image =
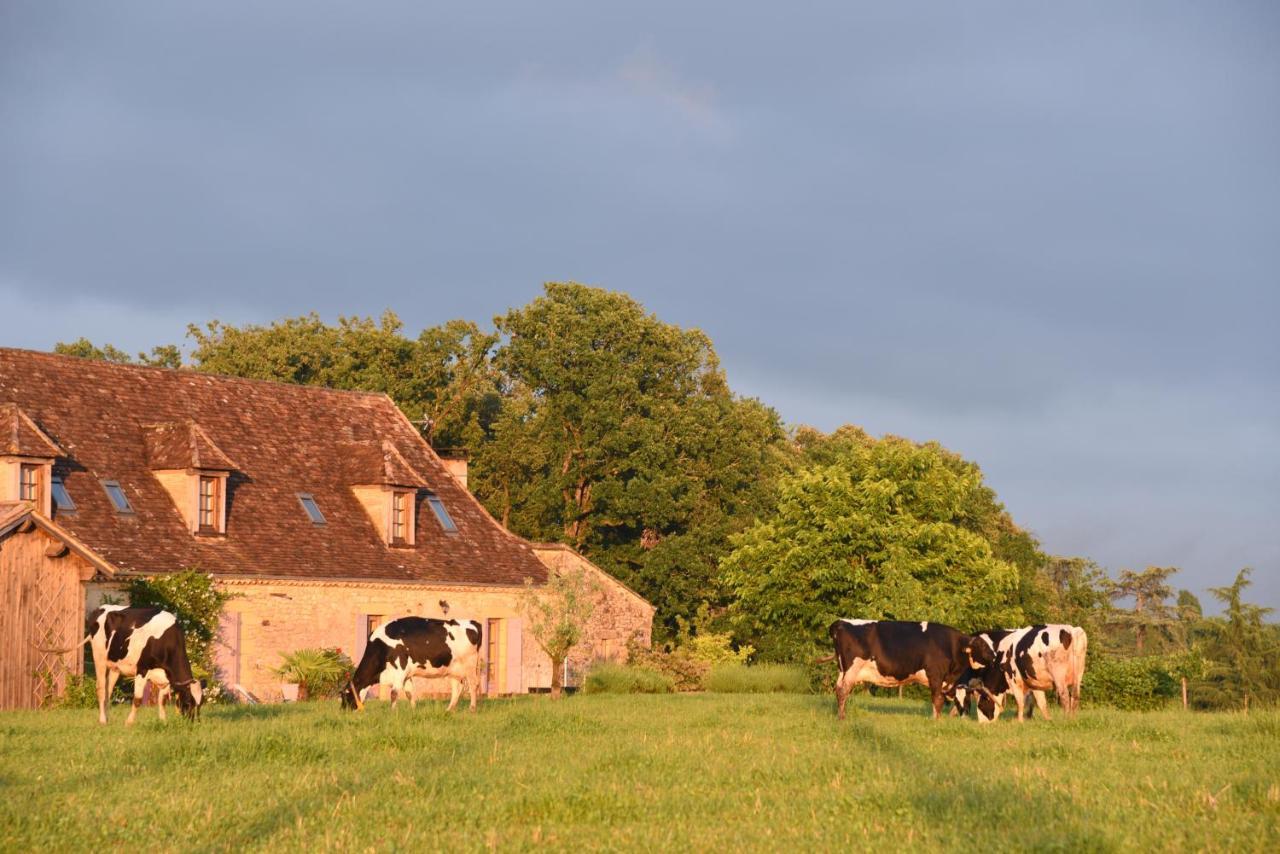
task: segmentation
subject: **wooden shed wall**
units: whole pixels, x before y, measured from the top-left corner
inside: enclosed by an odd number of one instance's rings
[[[61,544],[36,527],[24,532],[14,531],[0,539],[0,709],[37,708],[49,689],[35,674],[42,672],[52,675],[54,692],[61,694],[68,674],[79,673],[83,668],[83,647],[85,587],[81,579],[93,571],[89,564],[77,555],[66,552],[55,558]],[[42,651],[36,648],[71,650],[61,654]]]

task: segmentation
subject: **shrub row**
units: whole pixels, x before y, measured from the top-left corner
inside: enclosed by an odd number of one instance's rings
[[[810,693],[808,676],[802,668],[786,665],[763,665],[751,666],[731,662],[709,667],[697,689],[717,693]],[[643,666],[602,663],[595,666],[588,672],[584,684],[584,693],[668,693],[689,688],[678,688],[676,680],[668,674]]]

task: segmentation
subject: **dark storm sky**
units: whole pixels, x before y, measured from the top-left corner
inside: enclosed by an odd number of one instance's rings
[[[7,3],[0,5],[0,315],[0,344],[44,349],[81,335],[133,349],[181,340],[187,321],[263,322],[316,309],[325,317],[397,310],[411,332],[459,316],[483,322],[538,295],[542,281],[571,279],[629,292],[664,320],[710,333],[735,389],[776,406],[787,421],[831,429],[844,422],[946,444],[980,463],[1014,515],[1056,553],[1089,555],[1109,568],[1181,565],[1177,582],[1198,592],[1255,566],[1254,599],[1280,607],[1280,57],[1280,3],[913,3],[746,4],[458,3]]]

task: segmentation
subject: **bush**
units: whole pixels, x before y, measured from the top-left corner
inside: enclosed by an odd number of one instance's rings
[[[1162,656],[1153,656],[1125,659],[1096,654],[1090,656],[1085,673],[1081,693],[1084,702],[1128,710],[1151,710],[1163,707],[1180,692],[1179,680],[1171,673],[1170,663]]]
[[[658,672],[670,677],[676,691],[690,692],[703,690],[705,681],[713,667],[724,664],[744,664],[754,651],[752,647],[746,646],[734,650],[729,633],[712,631],[710,609],[705,604],[699,608],[692,624],[677,617],[678,631],[674,644],[662,649],[651,649],[634,645],[630,647],[629,663]]]
[[[802,667],[787,665],[765,664],[750,666],[738,663],[726,663],[712,667],[704,683],[705,690],[718,693],[811,693],[809,674]]]
[[[90,675],[72,674],[67,677],[63,692],[53,704],[54,708],[88,709],[97,707],[97,693],[95,676]],[[117,685],[116,694],[120,693],[122,689]]]
[[[338,648],[303,648],[281,656],[283,663],[272,671],[286,681],[300,684],[309,700],[335,696],[350,678],[353,668],[352,660]]]
[[[662,673],[643,667],[620,665],[609,663],[601,663],[591,668],[587,674],[584,683],[584,693],[592,694],[605,693],[635,694],[639,693],[650,694],[672,693],[675,689],[673,680]]]

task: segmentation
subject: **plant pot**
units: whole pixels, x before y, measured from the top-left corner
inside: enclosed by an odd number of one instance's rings
[[[301,696],[301,686],[297,683],[280,683],[283,700],[285,702],[298,702]]]

